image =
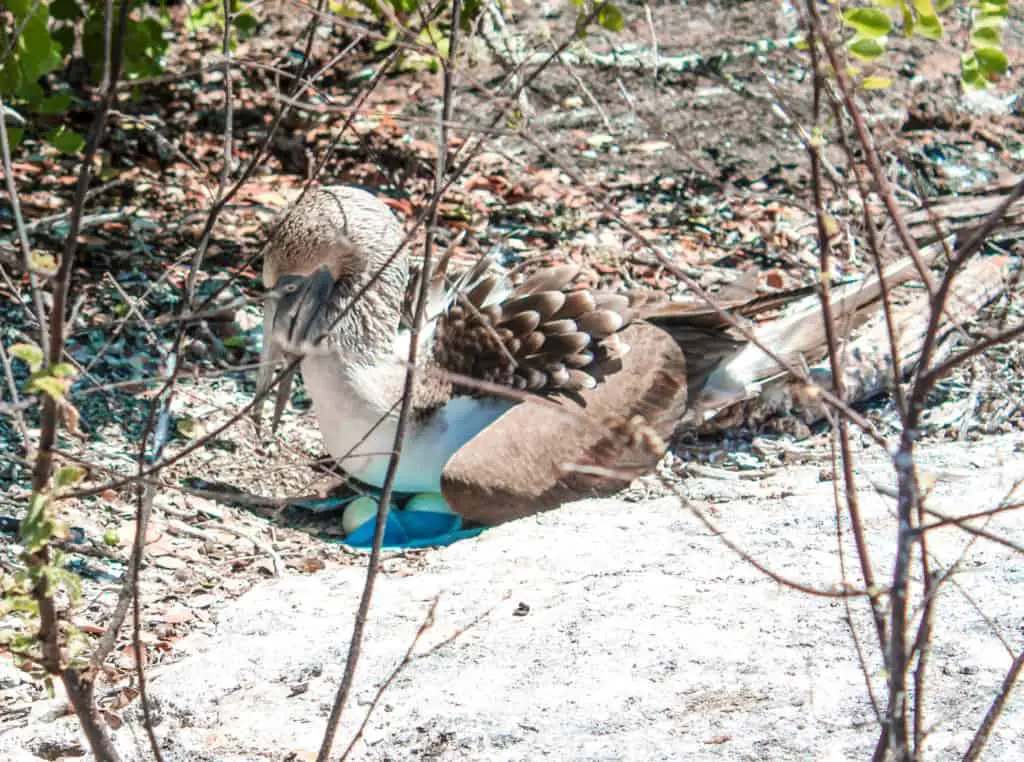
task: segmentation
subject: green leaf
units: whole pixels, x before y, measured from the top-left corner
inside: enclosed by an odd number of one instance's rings
[[[989,1],[979,3],[978,10],[979,14],[983,16],[991,16],[1004,17],[1008,16],[1009,12],[1008,2]]]
[[[860,83],[860,87],[865,90],[887,89],[892,83],[892,78],[881,76],[866,76]]]
[[[76,368],[69,363],[61,362],[53,365],[49,370],[49,374],[58,378],[74,378],[78,372]]]
[[[62,153],[70,155],[74,154],[81,150],[85,144],[85,139],[76,132],[68,129],[62,125],[58,128],[50,132],[45,136],[47,141],[51,143],[56,149]]]
[[[892,28],[891,18],[884,12],[876,8],[861,7],[847,10],[843,12],[844,23],[854,29],[860,35],[870,38],[876,38],[889,34]]]
[[[27,596],[16,596],[13,600],[9,599],[9,610],[12,612],[23,612],[32,615],[38,614],[38,603],[33,599]]]
[[[905,0],[902,0],[900,4],[904,34],[904,36],[908,38],[912,36],[915,29],[915,17],[910,7]]]
[[[973,21],[973,28],[989,27],[1002,28],[1005,24],[1005,18],[997,15],[991,16],[979,16]]]
[[[43,392],[57,402],[62,402],[70,386],[70,382],[50,375],[39,375],[31,379],[27,387],[28,391],[33,392]]]
[[[1008,60],[1006,54],[1000,49],[993,47],[980,47],[974,50],[974,55],[977,61],[979,72],[987,79],[993,79],[1005,74],[1008,67]]]
[[[33,79],[28,79],[23,77],[20,81],[15,96],[19,99],[32,104],[40,102],[44,96],[42,88],[37,80],[39,78]]]
[[[22,527],[38,523],[44,514],[48,499],[47,495],[41,492],[35,492],[31,499],[25,516],[22,521]]]
[[[600,26],[612,32],[621,32],[625,26],[623,17],[620,10],[615,5],[606,2],[601,7],[597,15],[597,20]]]
[[[920,30],[920,34],[927,39],[935,40],[942,39],[944,33],[940,19],[934,15],[921,15],[918,19],[918,23]]]
[[[64,568],[67,561],[59,551],[54,553],[54,559],[52,565],[51,579],[55,587],[60,586],[65,590],[68,596],[72,601],[76,601],[81,598],[82,590],[82,580],[78,575]]]
[[[1000,47],[1002,38],[1002,29],[998,26],[977,26],[972,30],[971,37],[971,42],[974,47]]]
[[[179,434],[188,439],[198,439],[205,435],[206,431],[201,422],[193,418],[183,417],[176,422],[176,428]]]
[[[19,343],[10,347],[10,354],[25,363],[29,366],[30,371],[37,372],[42,366],[44,358],[42,350],[38,347],[34,345],[25,343]]]
[[[386,51],[393,47],[398,37],[398,31],[390,26],[385,39],[376,41],[373,46],[373,50],[376,52]]]
[[[72,485],[80,481],[87,475],[87,470],[79,466],[62,466],[56,473],[54,479],[56,488],[60,488]]]
[[[32,6],[31,0],[7,0],[6,5],[11,12],[19,21],[25,18]]]
[[[246,11],[235,17],[233,27],[238,30],[243,39],[249,37],[256,30],[260,23],[259,19],[250,12]]]
[[[961,80],[965,87],[972,90],[983,89],[988,86],[987,80],[983,77],[979,69],[979,65],[975,54],[973,53],[966,53],[961,55]]]
[[[47,515],[48,495],[37,491],[32,497],[25,515],[20,524],[19,535],[22,543],[30,553],[37,551],[52,538],[56,527],[55,523]]]
[[[66,93],[57,93],[44,99],[36,109],[40,114],[53,115],[64,113],[72,103],[72,97]]]
[[[8,133],[8,140],[9,146],[12,152],[19,145],[24,135],[24,128],[20,128],[8,127],[7,131]]]
[[[870,38],[856,37],[846,45],[851,54],[862,60],[868,61],[876,59],[884,53],[884,45],[877,40]]]
[[[67,25],[51,30],[51,37],[61,48],[64,54],[72,53],[76,37],[74,26]]]
[[[417,37],[417,43],[426,46],[436,46],[445,36],[443,32],[434,24],[427,24],[420,32]]]
[[[61,62],[59,52],[53,44],[48,27],[48,14],[45,9],[45,5],[40,5],[39,9],[26,23],[18,42],[19,54],[19,65],[23,78],[32,82],[57,68]]]
[[[160,45],[163,41],[164,26],[155,18],[151,17],[147,17],[140,22],[140,32],[144,32],[146,38],[150,46],[149,51],[162,46]]]

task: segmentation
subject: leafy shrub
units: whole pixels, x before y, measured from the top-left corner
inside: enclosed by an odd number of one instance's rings
[[[33,115],[44,117],[64,114],[76,101],[76,87],[88,82],[95,85],[101,81],[106,63],[105,0],[3,0],[9,15],[0,30],[0,98]],[[122,0],[134,6],[127,16],[122,63],[123,76],[128,81],[162,74],[165,55],[173,32],[171,16],[162,4],[158,7],[135,0]],[[192,11],[186,24],[190,30],[224,24],[224,8],[221,0],[209,0]],[[61,125],[45,134],[46,139],[63,152],[76,153],[84,143],[83,137]],[[255,16],[242,9],[242,0],[232,0],[232,28],[243,38],[251,34],[259,24]],[[20,140],[22,129],[10,129],[12,142]]]
[[[987,87],[989,82],[1005,74],[1009,63],[1002,47],[1002,30],[1009,13],[1009,0],[970,0],[964,4],[952,0],[873,0],[868,5],[842,10],[843,24],[854,33],[846,42],[847,49],[854,57],[863,61],[874,61],[885,54],[887,38],[897,25],[892,17],[897,16],[904,36],[910,37],[916,34],[928,40],[938,40],[944,38],[945,30],[941,15],[957,10],[969,12],[971,19],[970,49],[961,55],[961,78],[965,88],[976,89]],[[889,81],[881,77],[868,77],[863,81],[866,87],[884,87]]]

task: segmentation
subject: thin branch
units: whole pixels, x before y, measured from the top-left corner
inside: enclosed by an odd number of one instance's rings
[[[843,539],[842,519],[843,515],[839,491],[839,476],[837,444],[837,436],[834,430],[830,440],[830,460],[832,481],[837,553],[841,578],[846,585],[848,578],[846,556]],[[843,599],[846,622],[865,684],[871,706],[877,721],[882,723],[882,714],[871,678],[872,671],[868,669],[867,659],[853,617],[853,610],[849,599]]]
[[[336,733],[353,683],[378,569],[393,487],[412,410],[413,392],[416,383],[419,340],[424,323],[426,308],[429,298],[431,263],[438,208],[444,191],[448,152],[448,132],[445,122],[450,119],[454,95],[454,63],[458,45],[461,0],[452,0],[452,23],[447,56],[443,67],[444,91],[438,138],[435,188],[428,215],[422,268],[409,344],[409,349],[402,401],[397,421],[393,452],[389,462],[379,501],[372,547],[363,591],[355,618],[343,677],[337,692],[316,762],[328,762]]]
[[[859,142],[864,150],[866,162],[874,180],[877,191],[885,206],[905,250],[915,263],[919,275],[929,292],[934,294],[936,290],[934,277],[921,256],[916,243],[907,226],[881,164],[872,135],[853,99],[852,89],[845,67],[824,25],[816,5],[812,2],[807,2],[809,26],[829,60],[834,78],[847,113],[852,121]]]
[[[985,338],[958,354],[931,369],[922,376],[922,382],[930,388],[936,383],[950,374],[954,369],[968,360],[990,349],[1010,342],[1024,335],[1024,322],[1006,330]]]
[[[47,367],[52,367],[60,361],[64,353],[66,314],[79,233],[96,154],[105,129],[109,112],[116,99],[116,88],[111,84],[119,80],[130,2],[121,5],[116,22],[116,31],[112,31],[115,21],[112,12],[105,16],[105,33],[113,36],[114,44],[109,67],[106,73],[108,86],[103,90],[87,138],[73,199],[68,231],[58,272],[53,284],[53,301],[50,313],[50,332],[47,350]],[[103,727],[99,725],[92,699],[92,682],[86,680],[74,669],[62,666],[59,646],[54,651],[59,625],[52,596],[44,574],[33,590],[40,614],[40,633],[47,672],[61,676],[71,703],[96,758],[102,762],[120,762],[120,756]],[[46,492],[53,472],[53,458],[59,422],[59,410],[57,400],[45,394],[40,429],[40,440],[32,475],[33,493],[40,495]],[[33,560],[35,568],[44,568],[51,563],[50,548],[44,545]]]
[[[234,165],[233,152],[233,135],[234,113],[231,40],[233,27],[232,0],[223,0],[224,26],[222,42],[224,93],[225,106],[224,111],[225,124],[223,138],[223,164],[217,196],[223,195],[228,183]]]
[[[968,749],[962,758],[964,762],[977,762],[981,755],[995,725],[1003,711],[1024,667],[1024,651],[1020,651],[1013,661],[984,717],[980,726],[976,732]]]
[[[342,756],[339,762],[345,762],[350,756],[356,744],[362,736],[368,723],[385,692],[404,669],[412,662],[429,656],[450,645],[485,619],[497,608],[497,604],[481,613],[466,625],[458,628],[448,637],[437,643],[421,654],[417,655],[413,654],[415,646],[429,628],[433,626],[436,609],[439,598],[435,597],[422,624],[413,641],[402,660],[378,689],[365,714],[363,720]],[[502,597],[502,601],[508,600],[509,592]]]
[[[845,583],[830,589],[813,587],[786,577],[774,571],[745,551],[725,535],[705,513],[685,497],[678,486],[669,482],[665,477],[658,475],[661,483],[676,494],[684,507],[688,508],[693,515],[730,550],[737,554],[740,558],[766,576],[788,588],[817,597],[840,599],[856,597],[868,597],[869,591],[856,588]]]
[[[15,174],[13,168],[10,151],[5,112],[2,101],[0,99],[0,147],[7,190],[22,256],[21,266],[28,273],[33,306],[35,310],[35,318],[39,324],[41,342],[43,347],[49,346],[49,329],[39,279],[31,260],[31,249],[27,235],[27,229],[22,215],[19,197],[14,178]]]
[[[883,277],[884,271],[881,245],[869,202],[870,193],[859,162],[857,161],[844,129],[839,128],[839,139],[852,172],[857,187],[862,209],[862,222],[876,275],[879,279],[883,312],[886,328],[893,378],[892,390],[901,421],[905,419],[907,402],[902,382],[903,374],[899,347],[898,332],[896,328],[890,287]],[[841,126],[843,121],[840,101],[835,98],[830,98],[835,120]]]
[[[917,532],[922,535],[935,528],[942,526],[953,526],[967,533],[990,541],[1008,548],[1024,556],[1024,546],[998,534],[973,526],[967,522],[972,519],[984,515],[987,519],[996,513],[992,510],[986,514],[979,514],[969,517],[952,516],[931,508],[925,507],[923,512],[940,520],[940,521],[926,526],[917,528]]]
[[[831,249],[824,205],[821,155],[819,144],[813,141],[807,144],[812,180],[811,184],[813,196],[819,246],[820,268],[819,294],[822,307],[824,328],[833,385],[837,399],[845,404],[845,392],[838,339],[831,302]],[[883,605],[877,587],[860,511],[849,432],[849,421],[843,416],[838,416],[838,433],[847,507],[864,585],[868,593],[871,613],[880,647],[884,647],[886,636]],[[820,119],[824,74],[818,58],[817,34],[812,26],[809,36],[809,45],[812,67],[814,125],[816,129]],[[882,274],[879,279],[884,282],[885,278]]]
[[[369,722],[381,698],[397,677],[414,659],[413,652],[423,635],[433,626],[436,609],[439,601],[439,596],[435,596],[431,603],[425,616],[413,639],[400,662],[381,684],[370,703],[361,723],[341,757],[341,762],[348,759],[355,746],[362,737]]]
[[[32,455],[32,444],[27,425],[22,412],[21,402],[6,348],[0,341],[0,364],[11,400],[10,410],[16,426],[21,436],[30,459]],[[0,413],[5,406],[0,405]]]

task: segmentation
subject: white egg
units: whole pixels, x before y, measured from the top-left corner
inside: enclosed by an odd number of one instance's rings
[[[417,493],[407,501],[404,507],[406,510],[450,514],[454,512],[440,493]]]
[[[364,495],[352,500],[345,508],[342,519],[342,528],[346,534],[350,534],[369,520],[376,516],[378,507],[378,498]]]

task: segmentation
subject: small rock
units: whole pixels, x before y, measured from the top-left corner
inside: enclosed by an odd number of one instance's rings
[[[163,612],[162,617],[165,622],[172,624],[179,624],[191,621],[194,617],[193,612],[188,608],[182,605],[173,605]]]
[[[205,593],[201,594],[195,595],[189,599],[190,606],[195,609],[205,609],[210,607],[217,601],[217,597],[210,594]]]
[[[185,568],[185,562],[179,558],[171,555],[163,555],[154,559],[154,564],[160,568],[170,570],[176,570]]]

